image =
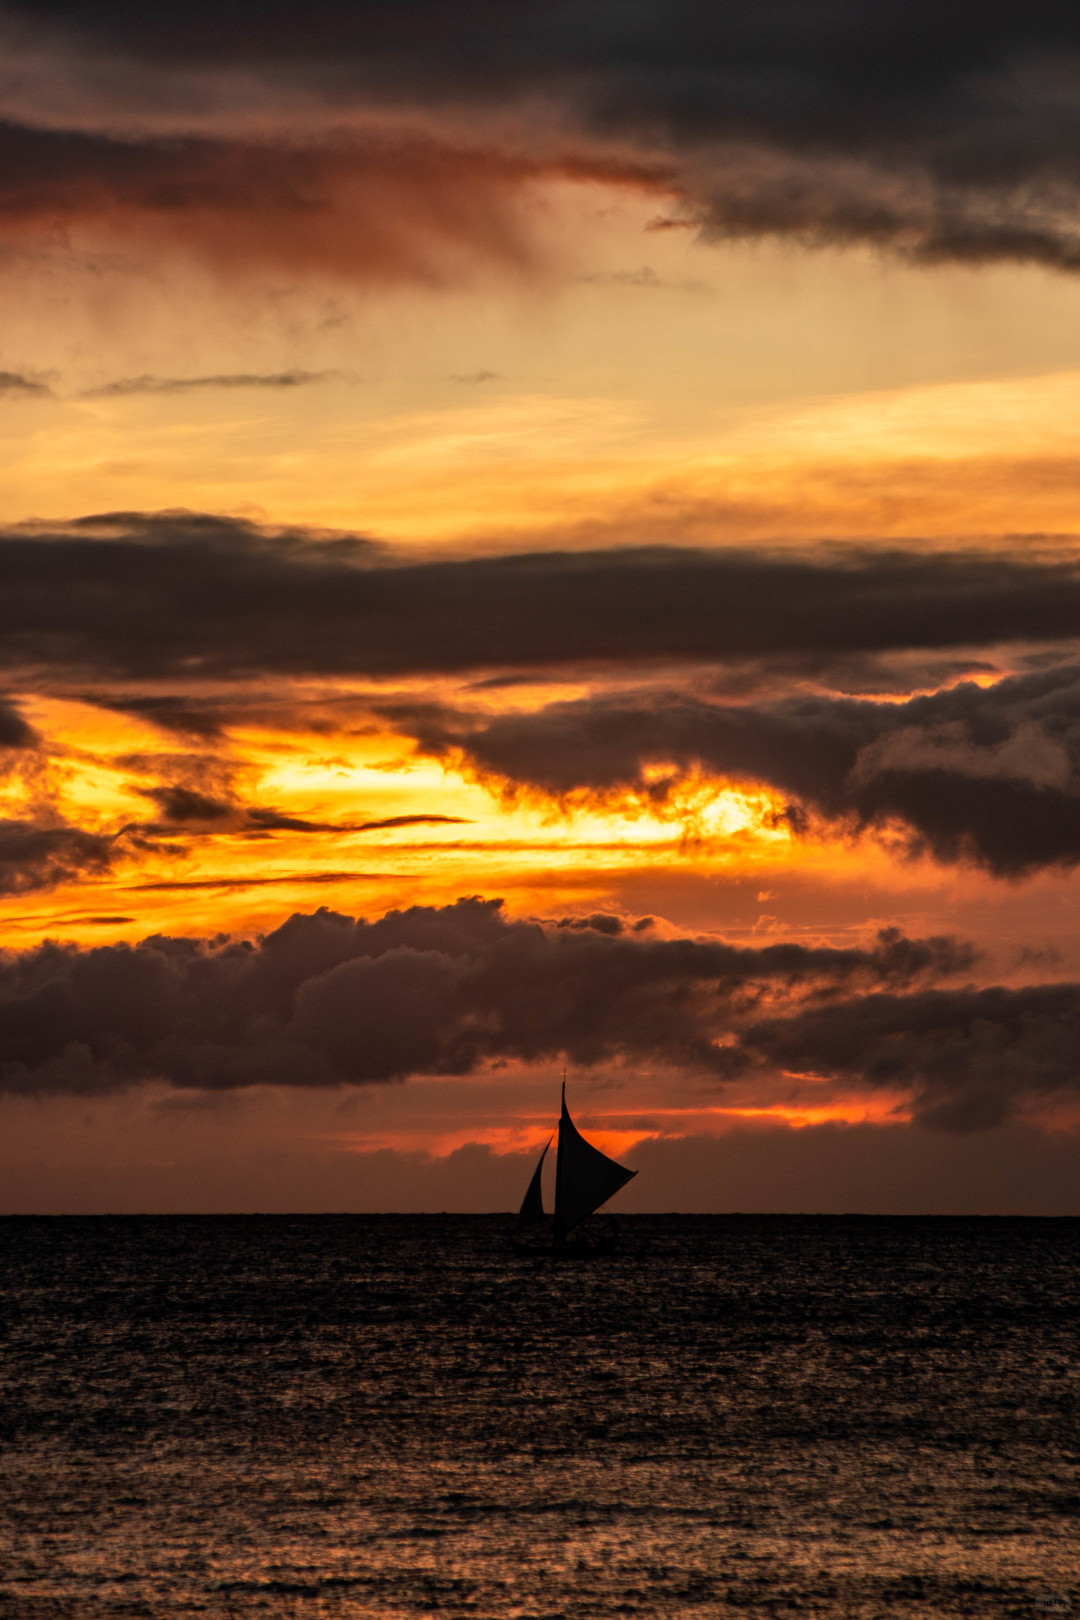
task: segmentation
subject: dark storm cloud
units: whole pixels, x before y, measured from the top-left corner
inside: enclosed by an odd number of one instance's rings
[[[315,1085],[388,1080],[414,1073],[466,1073],[487,1059],[537,1060],[562,1054],[586,1065],[621,1056],[649,1057],[722,1076],[749,1060],[716,1041],[737,1017],[773,1004],[885,987],[898,989],[968,970],[971,950],[949,939],[912,941],[886,930],[869,951],[778,945],[752,950],[706,939],[662,939],[590,918],[582,929],[506,920],[498,903],[470,899],[442,908],[416,907],[369,923],[324,911],[296,916],[257,944],[154,937],[139,944],[83,949],[51,945],[0,960],[0,1088],[15,1092],[106,1091],[143,1078],[166,1078],[179,1086],[224,1089],[260,1083]]]
[[[863,827],[898,823],[909,830],[911,845],[943,861],[973,860],[1002,875],[1016,875],[1039,866],[1080,862],[1080,666],[1068,665],[1002,680],[988,689],[969,683],[903,703],[805,697],[763,705],[728,706],[676,691],[593,697],[549,705],[537,711],[482,719],[438,710],[402,712],[397,722],[432,753],[455,753],[480,774],[557,796],[578,792],[647,791],[660,803],[677,780],[692,771],[763,783],[793,798],[796,825],[805,810]]]
[[[662,548],[530,554],[415,563],[394,560],[369,541],[258,529],[254,524],[184,513],[145,515],[119,513],[60,527],[0,531],[0,584],[6,607],[0,630],[0,667],[35,666],[86,674],[150,677],[234,676],[259,673],[385,676],[547,667],[567,662],[730,661],[807,654],[824,655],[1070,640],[1080,625],[1080,564],[1073,558],[996,552],[856,551],[819,556]]]
[[[905,995],[874,993],[833,1005],[802,1009],[788,1018],[758,1021],[743,1033],[739,1049],[748,1058],[771,1066],[913,1094],[914,1115],[918,1122],[951,1130],[981,1130],[1001,1124],[1021,1102],[1075,1102],[1080,1096],[1080,985],[1054,984],[1012,989],[925,990]]]
[[[611,155],[668,168],[678,208],[669,218],[724,238],[782,234],[812,244],[865,242],[926,262],[1030,261],[1070,270],[1080,265],[1077,207],[1080,191],[1080,20],[1058,0],[929,3],[892,0],[870,7],[861,0],[762,0],[646,0],[633,6],[484,0],[463,7],[423,0],[405,6],[382,0],[347,8],[324,0],[299,12],[276,3],[152,7],[59,3],[13,8],[16,39],[56,55],[60,85],[80,82],[101,126],[152,123],[154,112],[206,117],[208,72],[241,80],[264,124],[276,107],[285,119],[300,104],[326,124],[366,112],[488,132],[491,145],[550,153],[553,142],[594,164]],[[106,72],[108,61],[142,65],[133,78]],[[54,95],[48,116],[63,116],[63,100]]]

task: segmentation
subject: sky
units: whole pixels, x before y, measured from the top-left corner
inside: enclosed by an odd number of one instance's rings
[[[216,1],[154,6],[48,0],[0,9],[0,668],[0,1208],[5,1212],[512,1210],[557,1119],[560,1076],[585,1134],[640,1172],[612,1207],[639,1210],[1080,1215],[1080,22],[1058,3],[657,0],[490,0]]]

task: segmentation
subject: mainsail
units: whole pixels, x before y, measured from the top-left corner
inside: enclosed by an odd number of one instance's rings
[[[541,1154],[540,1158],[530,1182],[520,1209],[515,1231],[519,1232],[543,1221],[545,1217],[543,1205],[541,1180],[544,1161],[552,1139],[550,1137]]]
[[[567,1111],[564,1080],[558,1146],[554,1227],[556,1243],[563,1241],[571,1230],[597,1209],[637,1173],[626,1169],[588,1143],[577,1130]],[[539,1204],[539,1167],[534,1180]],[[526,1198],[526,1204],[532,1192],[532,1184]]]

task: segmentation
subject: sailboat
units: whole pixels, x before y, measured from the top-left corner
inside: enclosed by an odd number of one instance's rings
[[[589,1244],[572,1235],[585,1219],[597,1210],[637,1173],[622,1166],[588,1142],[573,1123],[566,1104],[566,1083],[564,1077],[558,1134],[553,1242],[553,1251],[557,1253],[595,1251],[614,1247],[613,1238],[601,1243]],[[522,1203],[514,1231],[515,1247],[536,1253],[533,1245],[523,1245],[518,1241],[522,1234],[540,1226],[546,1219],[543,1204],[541,1179],[545,1159],[555,1134],[545,1144]]]

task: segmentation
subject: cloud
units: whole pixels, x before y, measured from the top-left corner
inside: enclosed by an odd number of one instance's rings
[[[271,806],[257,806],[243,803],[231,790],[229,764],[192,755],[189,762],[165,756],[161,762],[162,768],[176,770],[178,764],[190,779],[217,781],[218,792],[206,791],[184,780],[166,781],[134,790],[155,804],[163,822],[140,830],[151,832],[237,831],[258,836],[277,831],[320,834],[343,834],[396,829],[419,825],[472,824],[469,818],[433,813],[421,813],[357,822],[326,822],[289,815]],[[155,764],[153,757],[129,756],[126,763],[145,769]]]
[[[0,531],[0,575],[7,611],[0,633],[0,664],[27,686],[70,678],[86,698],[212,742],[240,709],[232,698],[116,692],[116,684],[302,676],[368,678],[496,672],[474,691],[558,667],[617,676],[632,667],[639,683],[528,711],[503,713],[353,693],[304,703],[242,699],[266,724],[392,725],[430,754],[454,760],[484,778],[554,796],[646,791],[656,805],[687,772],[761,782],[788,797],[794,825],[808,814],[853,828],[893,829],[941,862],[973,861],[1002,876],[1080,860],[1080,666],[1069,660],[1080,615],[1080,564],[1061,548],[1032,553],[826,550],[817,555],[667,548],[533,554],[412,563],[365,540],[182,513],[105,515],[65,526]],[[156,755],[142,763],[165,818],[175,824],[216,818],[185,814],[169,783],[231,809],[237,829],[327,830],[267,807],[244,809],[230,786],[228,765],[188,755],[170,772]],[[0,715],[11,746],[24,746],[31,735],[10,704]],[[959,678],[1026,664],[1029,670],[983,687]],[[944,689],[896,702],[904,693],[945,682]],[[361,821],[335,831],[377,830]]]
[[[53,397],[53,390],[42,381],[22,373],[7,371],[0,371],[0,396],[19,396],[31,398],[40,398]]]
[[[449,233],[499,252],[494,195],[562,162],[629,180],[634,167],[661,173],[670,198],[663,220],[719,239],[785,236],[806,245],[867,244],[921,263],[1019,261],[1074,271],[1080,263],[1080,122],[1076,116],[1080,26],[1065,7],[913,3],[866,7],[858,0],[708,5],[701,0],[646,0],[632,8],[586,4],[538,9],[524,0],[491,0],[478,16],[426,0],[403,11],[388,0],[365,6],[362,23],[327,0],[294,16],[267,2],[219,7],[211,23],[175,7],[105,9],[69,2],[12,11],[8,51],[13,67],[1,106],[20,128],[3,165],[23,210],[39,195],[61,219],[89,206],[187,218],[186,235],[201,250],[220,254],[230,227],[210,228],[213,207],[232,214],[232,253],[261,247],[253,222],[261,200],[267,220],[261,248],[270,263],[288,250],[282,223],[301,202],[325,201],[341,185],[287,139],[347,143],[349,128],[409,126],[517,162],[506,178],[474,158],[470,186],[443,185]],[[328,218],[355,246],[337,252],[350,262],[414,273],[425,254],[405,238],[439,232],[438,207],[409,174],[397,190],[368,173],[359,188],[360,213],[393,212],[396,227],[353,225],[337,200],[311,230],[293,231],[295,255],[332,259]],[[280,186],[268,180],[269,164],[236,138],[245,130],[279,132]],[[148,141],[154,130],[179,142],[201,130],[235,138],[225,155]],[[67,188],[29,150],[31,138],[69,141],[52,160]],[[394,173],[396,154],[391,143],[376,157],[380,176]],[[77,133],[100,144],[93,160],[73,146]],[[110,133],[130,142],[127,157],[107,148]]]
[[[481,776],[559,796],[634,790],[660,803],[677,783],[694,772],[766,784],[792,798],[797,826],[803,810],[863,828],[906,827],[909,847],[944,861],[973,861],[1000,875],[1016,876],[1039,867],[1080,862],[1080,666],[1067,664],[1005,679],[986,689],[970,682],[901,703],[822,697],[787,698],[770,704],[724,705],[684,691],[661,688],[630,694],[602,694],[490,718],[432,708],[397,714],[397,723],[430,752],[455,757]]]
[[[753,1009],[881,987],[900,988],[968,971],[971,950],[947,938],[913,941],[886,930],[869,950],[779,944],[753,950],[707,939],[665,939],[591,918],[582,929],[506,919],[498,902],[469,899],[444,907],[415,907],[368,922],[325,911],[295,916],[259,942],[152,937],[139,944],[82,949],[51,944],[0,960],[0,1091],[34,1094],[56,1090],[94,1094],[155,1077],[189,1089],[226,1090],[258,1084],[317,1086],[390,1080],[414,1073],[465,1073],[490,1060],[534,1061],[564,1055],[579,1064],[648,1057],[722,1077],[733,1071],[733,1051],[715,1038]],[[735,1052],[739,1069],[750,1060]]]
[[[0,818],[0,894],[10,895],[28,893],[108,873],[118,853],[116,840],[69,825],[41,825],[37,822]]]
[[[564,663],[704,662],[738,664],[751,660],[979,647],[1000,643],[1072,641],[1080,620],[1080,562],[1068,554],[1025,555],[1019,552],[838,551],[817,555],[665,547],[492,556],[420,562],[396,559],[369,541],[178,512],[107,514],[64,525],[0,530],[0,582],[7,610],[0,631],[0,667],[48,669],[79,677],[191,678],[265,673],[375,676],[548,668]]]
[[[182,736],[214,741],[222,736],[222,721],[217,708],[203,705],[189,698],[165,694],[144,695],[136,694],[120,696],[96,693],[81,694],[82,700],[116,712],[131,714],[150,723],[160,729]]]
[[[708,677],[708,692],[715,697],[747,701],[799,690],[858,696],[904,696],[954,685],[966,677],[1000,678],[1006,671],[990,658],[958,653],[952,656],[910,652],[879,654],[868,652],[830,654],[822,653],[777,654],[763,659],[735,660]],[[1010,648],[1012,656],[1022,663],[1026,655]]]
[[[14,704],[0,697],[0,750],[24,750],[36,747],[40,740],[37,732],[28,724]]]
[[[0,895],[25,894],[108,873],[119,856],[140,841],[139,834],[110,836],[69,824],[55,810],[46,777],[47,757],[43,740],[11,701],[0,698],[0,776],[28,791],[34,814],[0,816]]]
[[[359,831],[391,829],[416,825],[444,823],[463,824],[471,824],[470,818],[435,814],[421,814],[417,815],[405,815],[365,822],[359,825]]]
[[[188,880],[163,880],[126,885],[125,892],[226,891],[241,892],[251,888],[302,886],[326,884],[387,881],[392,877],[408,876],[408,874],[392,874],[361,871],[304,871],[278,872],[270,877],[259,877],[228,875]]]
[[[82,398],[102,398],[144,394],[176,394],[199,390],[259,389],[286,390],[332,381],[353,380],[351,373],[335,370],[314,371],[292,370],[273,374],[233,373],[183,378],[171,378],[148,375],[115,380],[98,388],[85,391]],[[0,390],[4,385],[0,373]]]
[[[739,1050],[759,1062],[833,1079],[850,1076],[860,1085],[912,1092],[914,1119],[933,1127],[959,1131],[983,1130],[1001,1124],[1022,1104],[1080,1100],[1080,985],[1054,984],[1011,989],[927,990],[901,996],[876,992],[834,1005],[801,1009],[788,1018],[756,1022],[742,1034]]]
[[[236,806],[228,801],[217,799],[182,784],[167,784],[138,790],[156,804],[166,821],[178,824],[232,821],[236,813]]]
[[[696,279],[672,280],[661,278],[651,267],[645,266],[633,271],[591,272],[580,274],[576,279],[580,284],[608,286],[624,286],[638,289],[664,291],[698,292],[709,291],[707,283]]]
[[[444,140],[415,130],[347,132],[296,140],[285,137],[127,136],[0,123],[0,161],[6,180],[0,199],[0,238],[12,251],[63,234],[73,246],[113,245],[167,256],[188,255],[229,276],[267,272],[383,283],[412,282],[441,287],[493,264],[516,274],[533,274],[541,259],[527,205],[529,193],[545,177],[604,179],[642,189],[663,189],[661,175],[646,166],[599,154],[555,160],[478,144],[448,131]],[[285,373],[271,380],[239,375],[211,380],[135,378],[97,393],[172,392],[188,387],[291,386],[316,380],[316,374]]]
[[[60,677],[75,680],[83,697],[212,742],[237,708],[229,698],[115,692],[117,682],[308,676],[363,678],[500,671],[487,680],[514,681],[527,670],[656,668],[653,683],[502,714],[354,694],[317,703],[310,725],[391,724],[429,753],[456,760],[481,777],[551,795],[647,791],[655,803],[688,771],[764,783],[788,797],[794,822],[807,813],[857,828],[901,829],[909,845],[944,861],[973,861],[1006,876],[1080,859],[1080,669],[1067,656],[1080,616],[1080,564],[1067,552],[824,551],[816,555],[654,548],[411,562],[366,541],[182,513],[105,515],[68,525],[0,531],[0,575],[7,611],[0,633],[0,664],[29,686]],[[143,760],[150,795],[173,825],[227,820],[253,831],[327,829],[235,800],[226,765],[200,754],[165,775],[161,758]],[[1004,644],[1003,664],[1036,666],[983,688],[958,677],[999,673],[985,649]],[[0,710],[0,742],[25,747],[33,736],[10,704]],[[915,687],[959,683],[903,702],[838,695],[847,689],[896,698]],[[284,704],[275,723],[295,723],[304,706]],[[180,802],[172,785],[198,797],[200,817]],[[377,830],[361,821],[335,831]]]
[[[259,832],[276,830],[304,832],[349,831],[350,827],[321,822],[314,822],[306,819],[290,816],[272,808],[256,807],[246,807],[242,813],[242,825]]]

